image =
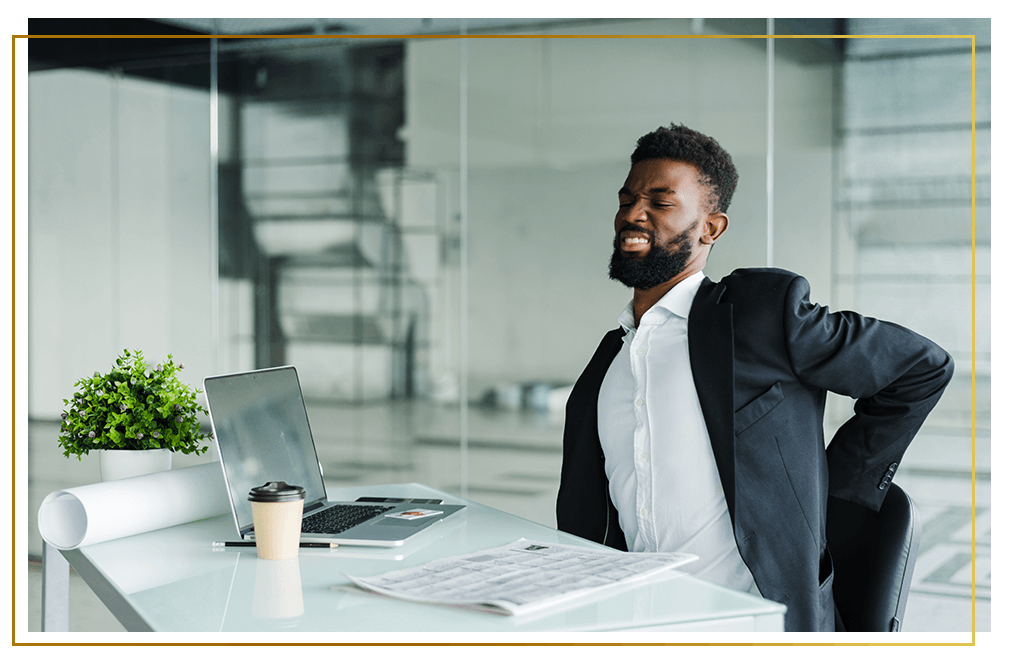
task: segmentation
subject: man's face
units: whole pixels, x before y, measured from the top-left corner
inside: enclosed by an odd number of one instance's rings
[[[619,207],[614,221],[615,238],[609,276],[632,288],[646,290],[672,280],[679,280],[703,268],[711,242],[701,242],[705,222],[709,216],[707,206],[709,190],[699,182],[700,172],[692,164],[659,158],[640,161],[633,165],[619,195]]]

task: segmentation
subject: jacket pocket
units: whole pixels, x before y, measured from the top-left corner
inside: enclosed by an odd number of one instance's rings
[[[739,434],[756,422],[778,405],[784,398],[781,386],[778,381],[764,393],[741,408],[734,414],[734,424],[735,434]]]

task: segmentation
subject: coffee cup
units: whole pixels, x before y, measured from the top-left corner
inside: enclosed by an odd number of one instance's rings
[[[254,523],[254,531],[258,557],[263,559],[278,560],[293,558],[298,555],[305,490],[298,486],[292,486],[282,481],[273,481],[249,490],[248,500],[252,503]]]

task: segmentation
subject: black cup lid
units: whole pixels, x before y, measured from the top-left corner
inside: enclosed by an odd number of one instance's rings
[[[271,481],[261,486],[253,488],[249,491],[248,500],[255,502],[285,502],[301,500],[305,498],[306,493],[303,487],[290,485],[282,481]]]

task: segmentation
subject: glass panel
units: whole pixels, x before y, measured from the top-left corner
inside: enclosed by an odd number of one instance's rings
[[[224,42],[220,54],[220,229],[221,357],[255,366],[294,362],[300,371],[328,476],[350,484],[419,480],[553,525],[565,397],[603,332],[613,325],[629,294],[605,278],[616,198],[636,138],[662,124],[680,121],[719,138],[738,162],[742,179],[730,213],[737,220],[711,264],[711,275],[765,261],[766,63],[763,40],[729,39],[715,26],[678,19],[596,21],[535,30],[547,37],[478,39],[418,38],[394,41],[292,40]],[[677,39],[666,36],[698,32],[722,38]],[[765,21],[737,26],[762,33]]]
[[[991,347],[989,302],[991,290],[989,273],[991,196],[990,29],[989,19],[848,19],[845,50],[835,233],[839,242],[836,305],[891,319],[924,334],[941,345],[955,358],[955,376],[909,451],[911,468],[934,468],[938,474],[937,501],[971,505],[973,473],[988,481],[990,454]],[[865,35],[974,35],[976,51],[973,71],[971,38],[940,38],[876,39]],[[921,487],[920,477],[904,476],[899,481],[904,488]],[[971,583],[952,582],[959,591],[971,593]],[[926,580],[916,577],[912,590],[927,588]],[[953,497],[947,495],[951,480],[958,486]],[[979,592],[988,598],[988,577]],[[849,403],[840,402],[840,412],[849,413]],[[979,496],[975,503],[984,508],[989,502]],[[957,625],[971,625],[959,614]],[[987,518],[980,517],[979,526],[987,528]]]
[[[406,158],[406,44],[399,40],[310,39],[224,40],[219,47],[220,113],[220,282],[222,371],[291,364],[297,367],[327,484],[366,485],[415,481],[459,491],[458,288],[459,279],[458,226],[448,207],[449,183],[458,181],[458,162],[447,173],[411,165]],[[458,80],[458,59],[451,62],[453,80]]]
[[[78,378],[107,370],[124,348],[138,349],[156,363],[170,352],[184,367],[181,379],[197,387],[213,364],[212,317],[211,195],[208,150],[209,123],[208,56],[203,60],[204,83],[189,76],[193,56],[180,65],[165,61],[155,68],[149,63],[128,61],[106,71],[69,67],[33,71],[29,76],[30,145],[29,196],[31,238],[29,243],[30,317],[30,416],[41,419],[57,419]]]
[[[616,198],[636,138],[662,124],[681,122],[717,137],[734,156],[742,178],[730,212],[733,222],[707,271],[718,279],[733,268],[766,262],[766,52],[764,40],[729,38],[718,24],[678,19],[598,21],[515,31],[544,37],[474,39],[420,38],[374,43],[316,40],[223,43],[219,79],[235,86],[222,92],[220,172],[222,329],[237,330],[222,342],[222,357],[258,365],[297,363],[313,413],[326,459],[326,473],[348,484],[415,480],[455,491],[552,525],[565,398],[603,332],[612,326],[630,294],[605,278]],[[818,71],[809,50],[797,47],[779,55],[783,116],[778,113],[779,165],[794,165],[794,173],[776,184],[801,190],[804,176],[810,209],[830,216],[831,60],[827,52]],[[765,20],[726,26],[736,34],[764,33]],[[829,253],[812,252],[807,257],[825,268],[816,281],[828,287]],[[395,146],[383,164],[369,158],[375,145]],[[398,82],[398,96],[369,88]],[[828,238],[830,224],[817,224],[813,233]],[[388,69],[378,69],[380,53],[389,53]],[[671,38],[700,32],[711,39]],[[393,106],[398,123],[382,122]],[[512,35],[502,27],[489,34]]]
[[[544,30],[545,38],[473,39],[466,44],[468,87],[468,302],[469,490],[471,498],[553,526],[559,475],[565,399],[605,333],[614,327],[632,292],[607,277],[618,191],[629,171],[629,157],[639,136],[675,121],[716,137],[732,154],[742,176],[730,210],[732,226],[712,255],[706,273],[718,279],[735,267],[762,264],[766,259],[766,58],[763,40],[665,37],[694,33],[689,19],[648,21],[614,20]],[[454,113],[457,100],[432,95],[418,100],[410,136],[433,136],[427,120]],[[450,56],[457,45],[416,41],[409,45],[410,71]],[[453,156],[434,141],[413,157],[436,167]],[[454,86],[454,72],[447,72],[443,88]],[[719,33],[707,23],[703,34]],[[764,20],[754,26],[765,31]]]

